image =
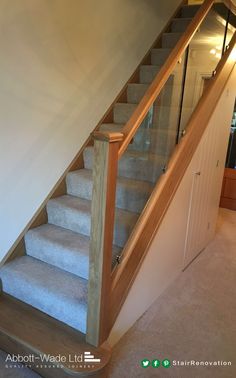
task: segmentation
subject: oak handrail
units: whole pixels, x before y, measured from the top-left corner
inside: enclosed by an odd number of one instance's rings
[[[174,196],[205,130],[212,113],[221,95],[227,81],[236,63],[236,61],[233,50],[236,42],[236,31],[231,40],[229,47],[218,64],[215,75],[211,80],[192,115],[189,121],[187,134],[181,141],[170,160],[167,172],[159,180],[154,189],[152,194],[131,235],[123,251],[123,258],[121,263],[112,274],[111,305],[110,303],[111,324],[113,325],[139,269],[151,243]]]
[[[200,8],[187,28],[184,34],[180,39],[168,57],[165,63],[157,74],[155,78],[151,84],[148,88],[145,94],[132,115],[122,130],[123,135],[124,133],[124,138],[119,150],[119,159],[126,149],[133,138],[142,121],[143,121],[151,106],[159,94],[169,78],[174,68],[185,51],[191,40],[212,7],[214,3],[214,0],[205,0]],[[224,2],[231,5],[232,9],[236,7],[233,5],[231,0],[224,0]]]

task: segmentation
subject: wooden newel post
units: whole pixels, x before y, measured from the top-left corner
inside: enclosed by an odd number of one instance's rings
[[[93,134],[94,140],[93,186],[91,214],[91,236],[90,245],[89,268],[88,299],[87,331],[86,336],[86,341],[92,345],[99,346],[107,339],[108,335],[110,322],[109,307],[111,287],[111,274],[112,252],[115,209],[116,184],[118,161],[118,152],[120,143],[123,139],[123,134],[117,133],[96,132]]]

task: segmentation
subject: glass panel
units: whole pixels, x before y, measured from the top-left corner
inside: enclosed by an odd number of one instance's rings
[[[116,256],[122,255],[122,250],[126,243],[157,182],[164,173],[174,149],[187,125],[189,119],[199,100],[206,85],[222,56],[224,42],[228,43],[233,33],[229,26],[227,34],[225,26],[227,22],[226,15],[229,22],[228,11],[223,15],[214,7],[205,19],[173,71],[163,89],[150,108],[144,120],[137,131],[133,139],[119,161],[116,198],[116,213],[113,245],[119,248],[114,249],[113,258],[113,267],[116,263]],[[122,130],[122,123],[126,123],[137,105],[142,98],[151,82],[160,68],[154,64],[141,66],[140,73],[140,83],[129,83],[127,91],[127,97],[128,103],[116,104],[114,111],[114,124],[109,125],[113,129]],[[163,61],[163,56],[167,55],[175,44],[186,26],[186,16],[184,20],[179,19],[174,21],[173,28],[176,32],[165,33],[164,41],[172,44],[168,48],[164,46],[156,48],[155,54],[158,53],[158,62]],[[190,15],[195,12],[191,9]]]
[[[232,12],[228,10],[228,18],[226,22],[227,26],[227,31],[225,43],[225,48],[229,45],[230,41],[233,36],[233,35],[236,30],[236,17]]]
[[[165,171],[167,165],[170,157],[176,145],[176,141],[179,124],[182,95],[185,63],[186,63],[186,54],[184,54],[176,66],[166,84],[159,95],[150,108],[144,120],[138,129],[136,134],[121,158],[119,162],[119,176],[117,182],[116,205],[116,217],[114,235],[114,244],[122,248],[125,244],[149,198],[155,184]],[[137,91],[145,92],[148,87],[148,84],[137,83],[132,90],[136,90],[136,99],[138,95]]]
[[[186,78],[186,83],[184,91],[184,98],[181,119],[181,132],[186,129],[189,120],[206,86],[222,55],[222,51],[225,33],[225,27],[226,21],[217,13],[215,9],[210,10],[210,11],[192,40],[189,46],[189,51]]]

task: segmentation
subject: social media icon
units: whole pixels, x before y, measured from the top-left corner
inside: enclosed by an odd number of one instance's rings
[[[165,368],[169,368],[171,365],[171,364],[170,360],[166,359],[165,358],[162,362],[162,366]]]
[[[150,361],[147,359],[145,359],[141,361],[141,366],[144,368],[146,368],[150,366]]]
[[[156,359],[155,358],[152,362],[152,367],[157,368],[160,366],[160,360]]]

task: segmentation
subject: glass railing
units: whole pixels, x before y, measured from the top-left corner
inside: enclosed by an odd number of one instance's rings
[[[178,61],[161,91],[152,103],[144,119],[126,150],[119,161],[118,168],[116,199],[116,212],[113,244],[123,249],[139,217],[146,205],[154,187],[168,168],[168,164],[175,148],[185,134],[187,129],[188,123],[209,81],[214,74],[216,67],[228,45],[235,31],[235,16],[222,4],[216,4],[208,13],[186,49]],[[139,92],[145,93],[144,82],[136,83]],[[175,26],[171,31],[178,29],[178,21],[175,20]],[[122,252],[117,257],[118,264]]]
[[[183,104],[181,114],[180,131],[179,138],[184,135],[189,120],[210,79],[214,73],[216,67],[231,39],[235,30],[233,23],[235,22],[235,16],[221,3],[217,3],[212,8],[191,41],[188,48],[188,57],[186,71],[186,78],[184,92]]]

